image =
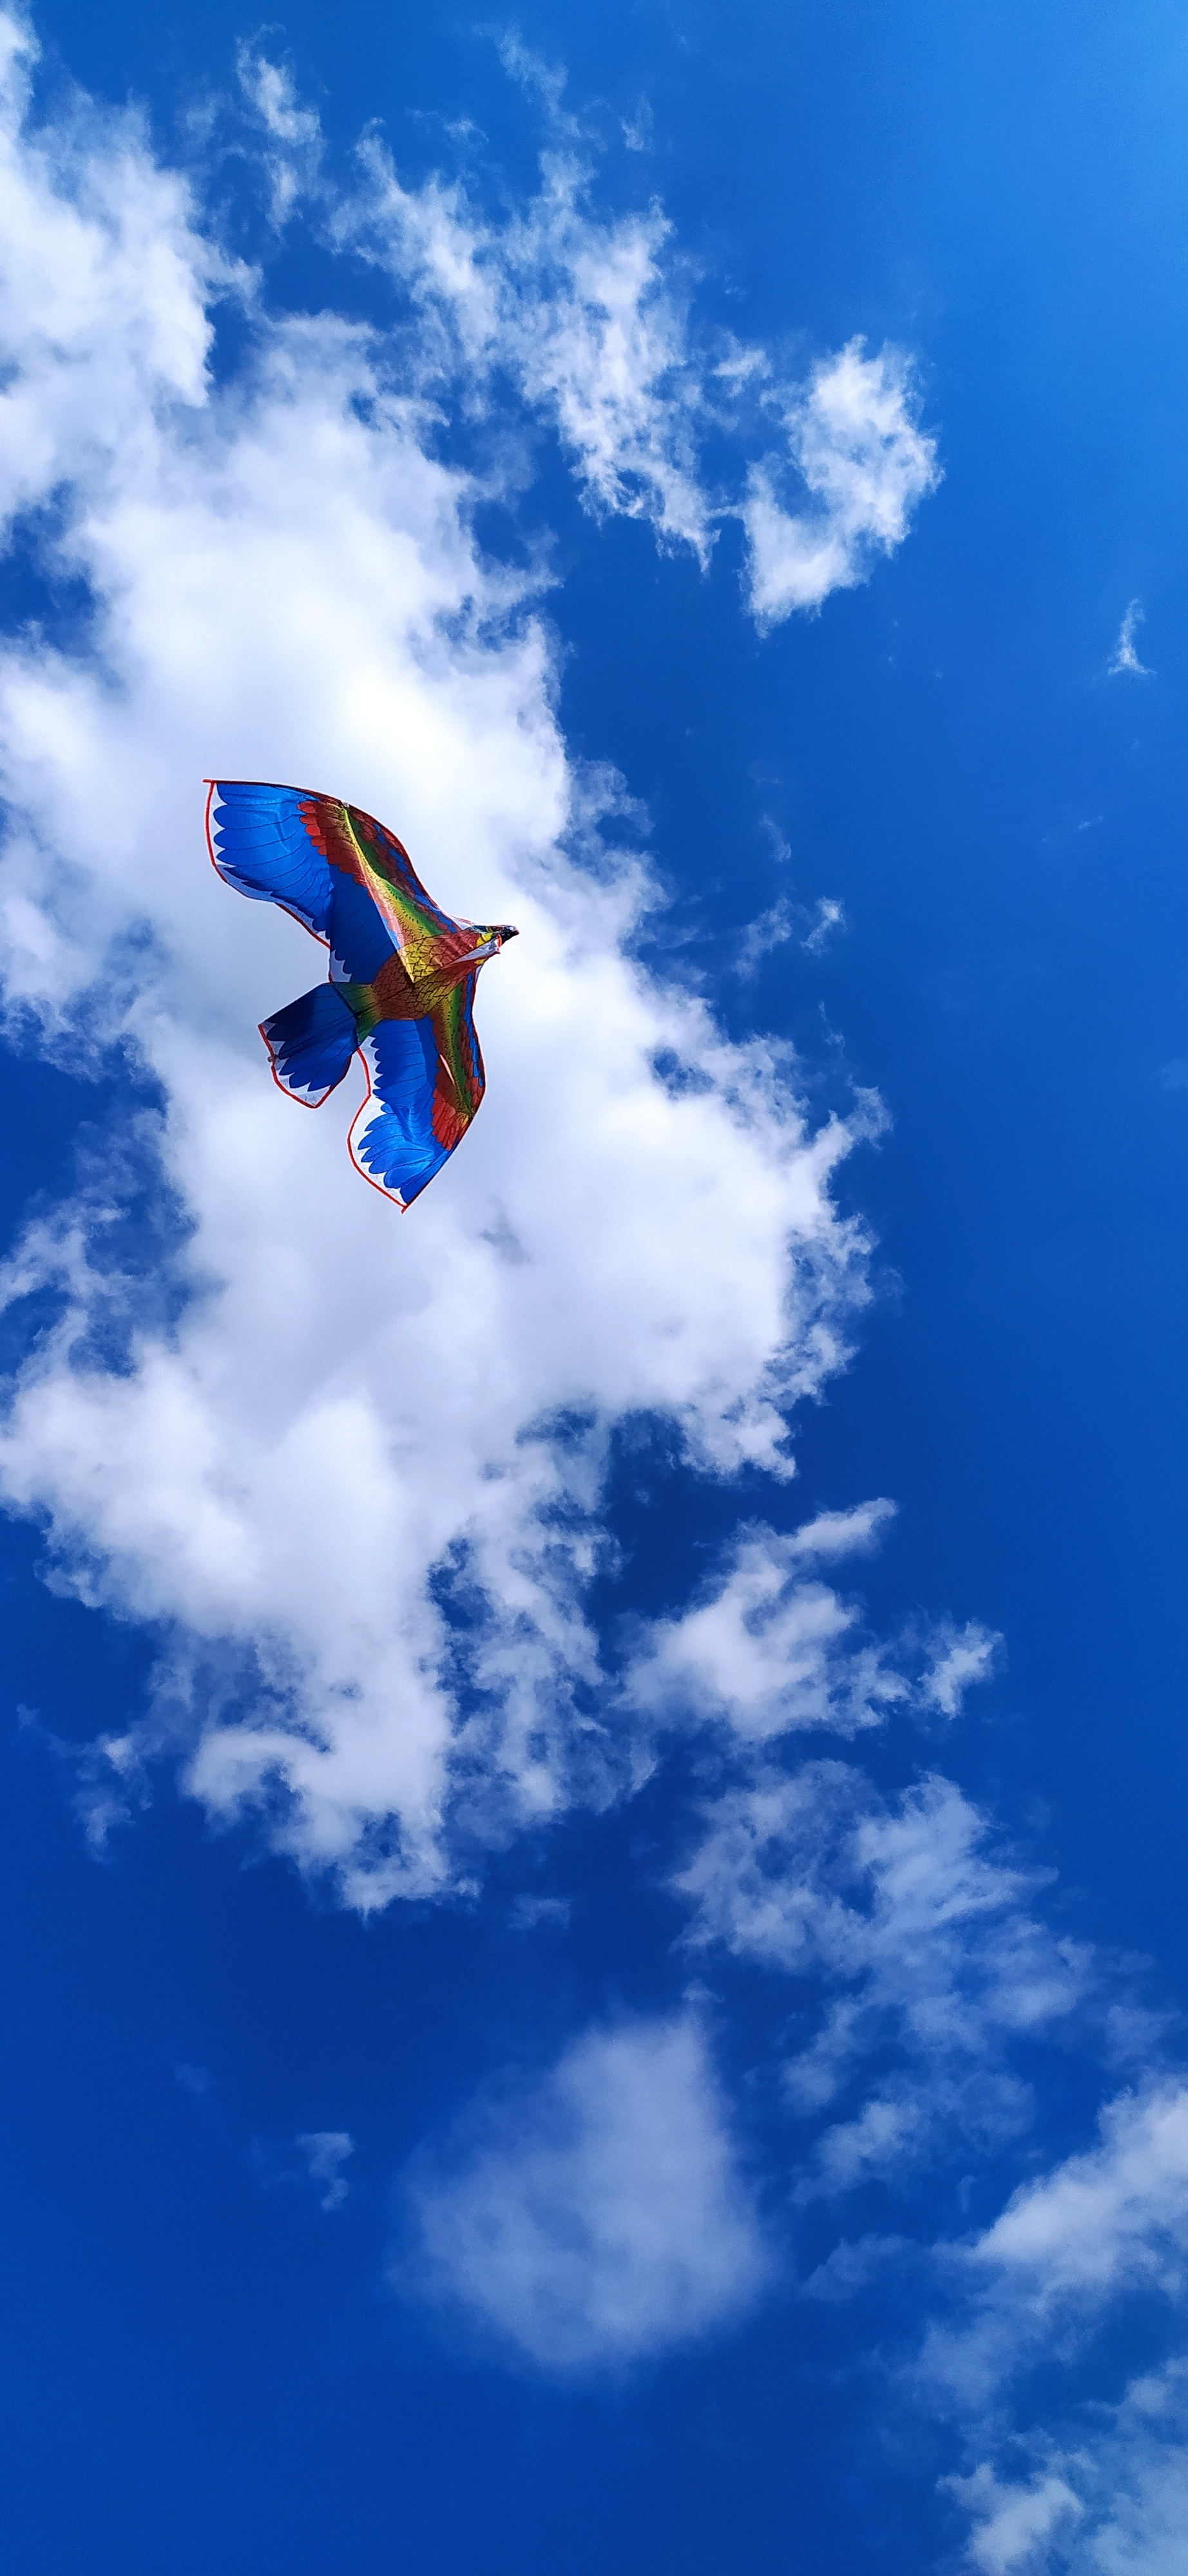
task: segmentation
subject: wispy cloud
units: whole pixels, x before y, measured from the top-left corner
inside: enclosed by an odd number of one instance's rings
[[[817,611],[832,591],[864,582],[879,554],[890,554],[904,540],[915,506],[940,483],[936,441],[920,428],[919,404],[909,360],[893,348],[868,358],[857,338],[836,355],[817,364],[806,389],[780,397],[788,459],[772,458],[751,466],[742,514],[748,545],[751,607],[760,627],[770,627],[797,611]],[[788,506],[789,464],[810,498],[807,509]]]
[[[190,2060],[178,2060],[173,2067],[174,2080],[200,2113],[207,2129],[224,2148],[249,2167],[257,2183],[267,2190],[280,2185],[312,2186],[324,2213],[332,2213],[350,2196],[344,2169],[356,2149],[349,2133],[343,2130],[303,2132],[282,2141],[254,2137],[244,2142],[227,2110],[212,2070]]]
[[[927,1777],[898,1800],[882,1800],[855,1764],[817,1761],[786,1772],[767,1765],[744,1787],[727,1789],[706,1805],[704,1837],[673,1884],[690,1906],[688,1941],[817,1985],[816,2029],[784,2063],[783,2082],[789,2105],[818,2126],[796,2189],[801,2200],[843,2194],[874,2178],[891,2179],[936,2156],[956,2136],[986,2148],[1026,2130],[1034,2113],[1030,2089],[1011,2062],[1016,2046],[1071,2020],[1091,1989],[1095,1971],[1090,1952],[1052,1937],[1035,1905],[1042,1882],[996,1851],[988,1822],[946,1779]]]
[[[568,1924],[571,1914],[571,1902],[568,1898],[521,1893],[513,1900],[509,1918],[513,1929],[530,1934],[543,1926],[562,1931]]]
[[[1180,2355],[1132,2378],[1116,2403],[1096,2397],[1078,2422],[1066,2419],[1057,2433],[1041,2431],[1003,2439],[997,2465],[982,2459],[971,2472],[941,2482],[970,2520],[969,2562],[986,2576],[1160,2576],[1182,2564],[1188,2545],[1188,2362]]]
[[[954,2476],[942,2482],[970,2516],[973,2524],[968,2557],[981,2576],[1012,2576],[1012,2571],[1040,2562],[1051,2566],[1050,2542],[1082,2515],[1083,2506],[1064,2478],[1056,2474],[1041,2475],[1026,2483],[1011,2484],[996,2478],[984,2462],[969,2477]]]
[[[288,2185],[312,2187],[321,2210],[328,2215],[343,2206],[351,2191],[344,2169],[355,2151],[353,2138],[343,2130],[300,2133],[293,2139],[282,2141],[255,2139],[246,2154],[258,2184],[267,2189]]]
[[[783,896],[745,928],[739,940],[734,961],[734,970],[744,981],[756,975],[765,958],[784,946],[795,944],[813,956],[822,954],[831,936],[845,927],[844,907],[837,899],[821,897],[812,909]]]
[[[505,67],[536,102],[545,125],[539,193],[499,223],[482,210],[462,180],[438,175],[409,188],[377,134],[359,144],[364,187],[334,191],[326,184],[316,117],[299,105],[288,73],[246,48],[240,55],[242,89],[264,127],[274,221],[301,201],[317,207],[330,240],[385,269],[417,308],[419,364],[426,377],[450,382],[467,405],[495,403],[508,376],[531,411],[551,419],[591,510],[648,520],[663,546],[688,546],[705,568],[723,520],[741,516],[748,541],[748,604],[764,629],[799,610],[815,612],[833,590],[867,580],[876,560],[902,544],[916,506],[940,481],[935,439],[921,428],[919,399],[908,354],[889,347],[868,358],[859,339],[818,363],[806,383],[785,382],[766,350],[741,347],[695,318],[696,275],[658,201],[639,211],[609,216],[597,206],[597,141],[581,117],[564,106],[565,73],[510,36],[499,45]],[[733,488],[707,479],[702,459],[708,433],[740,455]],[[628,151],[647,148],[648,110],[622,128]]]
[[[317,197],[323,190],[323,140],[319,116],[300,102],[290,70],[242,41],[237,49],[237,70],[242,93],[255,111],[267,137],[264,158],[271,182],[271,218],[274,228],[281,231],[298,203]]]
[[[622,121],[622,132],[627,149],[634,152],[645,152],[651,148],[654,128],[653,114],[649,101],[641,96],[632,115]]]
[[[299,2134],[295,2141],[296,2150],[303,2160],[306,2176],[317,2192],[321,2209],[328,2213],[340,2207],[348,2196],[349,2188],[344,2168],[354,2152],[354,2143],[349,2133],[341,2131],[318,2131]]]
[[[843,931],[847,924],[843,905],[835,898],[820,897],[817,901],[812,925],[804,934],[801,944],[808,953],[815,955],[821,954],[835,932]]]
[[[1103,2105],[1095,2144],[1075,2151],[1017,2189],[997,2218],[970,2242],[952,2247],[919,2365],[919,2380],[934,2407],[949,2412],[963,2439],[971,2465],[944,2482],[971,2520],[970,2559],[994,2576],[1038,2576],[1041,2569],[1091,2576],[1175,2565],[1188,2539],[1188,2095],[1182,2073],[1147,2078]],[[1155,2367],[1125,2380],[1143,2341],[1155,2346]]]
[[[1122,620],[1113,656],[1108,665],[1109,675],[1131,674],[1139,676],[1155,676],[1139,657],[1135,642],[1136,629],[1144,621],[1145,612],[1136,598],[1129,603]]]
[[[640,1641],[625,1686],[636,1708],[683,1724],[713,1717],[728,1722],[740,1737],[756,1741],[812,1726],[850,1735],[882,1722],[891,1708],[930,1707],[955,1715],[963,1688],[987,1676],[998,1641],[974,1624],[956,1636],[945,1627],[894,1647],[863,1635],[858,1609],[819,1577],[819,1564],[875,1545],[895,1506],[882,1498],[844,1514],[824,1514],[787,1537],[760,1526],[739,1537],[725,1575],[716,1580],[703,1602],[676,1619],[657,1621]]]
[[[1103,2109],[1098,2145],[1067,2159],[1044,2178],[1022,2188],[973,2248],[973,2260],[989,2280],[1025,2282],[1036,2316],[1086,2296],[1093,2300],[1142,2280],[1178,2292],[1188,2280],[1188,2088],[1172,2083],[1147,2094],[1126,2094]]]

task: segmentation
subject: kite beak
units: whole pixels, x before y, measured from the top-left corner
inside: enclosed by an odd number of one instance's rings
[[[502,925],[499,933],[501,945],[519,935],[517,927],[509,925]]]

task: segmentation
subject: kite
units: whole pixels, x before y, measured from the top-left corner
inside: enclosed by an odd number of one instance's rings
[[[208,781],[207,837],[212,863],[224,882],[250,899],[278,903],[329,949],[329,979],[259,1024],[278,1087],[303,1105],[318,1108],[344,1078],[357,1051],[365,1064],[369,1095],[349,1128],[348,1147],[357,1171],[405,1211],[449,1158],[477,1113],[486,1082],[472,1013],[479,969],[518,933],[511,925],[479,926],[447,916],[425,892],[399,839],[371,816],[333,797],[269,783]]]

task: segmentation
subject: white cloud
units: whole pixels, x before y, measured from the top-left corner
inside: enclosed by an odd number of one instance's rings
[[[340,2207],[348,2196],[349,2190],[344,2168],[354,2152],[354,2143],[349,2133],[340,2131],[320,2131],[299,2134],[294,2143],[303,2160],[307,2177],[318,2191],[320,2208],[328,2213]]]
[[[983,2576],[1013,2576],[1013,2571],[1036,2564],[1036,2552],[1042,2549],[1047,2560],[1046,2544],[1061,2525],[1080,2517],[1083,2508],[1064,2478],[1050,2474],[1023,2486],[1000,2483],[986,2464],[982,2464],[967,2478],[955,2477],[945,2482],[958,2501],[972,2514],[975,2526],[969,2549],[970,2559]]]
[[[1188,2563],[1188,2362],[1179,2357],[1154,2372],[1134,2379],[1116,2410],[1098,2409],[1088,2440],[1067,2461],[1068,2474],[1077,2480],[1084,2517],[1082,2529],[1065,2562],[1070,2576],[1161,2576]]]
[[[1161,2576],[1188,2563],[1188,2362],[1180,2356],[1132,2380],[1116,2406],[1097,2401],[1057,2439],[1044,2432],[1009,2439],[998,2470],[983,2460],[970,2475],[941,2481],[974,2523],[967,2550],[972,2564],[989,2576]]]
[[[799,1574],[795,1543],[765,1529],[740,1540],[728,1578],[711,1599],[677,1619],[658,1623],[628,1678],[629,1697],[642,1711],[680,1724],[712,1716],[727,1719],[740,1734],[757,1740],[792,1728],[825,1727],[848,1734],[883,1721],[889,1709],[906,1695],[907,1684],[877,1646],[855,1647],[851,1635],[857,1615],[828,1584]]]
[[[569,1923],[572,1909],[570,1899],[556,1896],[540,1896],[521,1893],[512,1902],[509,1918],[512,1928],[529,1934],[544,1925],[563,1930]]]
[[[1155,676],[1148,666],[1143,665],[1137,651],[1134,639],[1138,625],[1144,621],[1145,613],[1138,599],[1130,602],[1123,617],[1113,657],[1107,667],[1111,676],[1128,673],[1138,676]]]
[[[290,71],[242,42],[237,49],[237,69],[242,93],[254,109],[269,139],[265,157],[271,183],[271,215],[274,228],[281,230],[299,201],[321,194],[323,146],[320,122],[316,112],[301,106]]]
[[[166,1748],[213,1818],[258,1813],[270,1838],[362,1906],[450,1879],[452,1822],[479,1839],[608,1787],[619,1755],[599,1722],[600,1672],[581,1592],[599,1560],[601,1479],[611,1425],[640,1410],[668,1415],[693,1462],[717,1475],[749,1462],[787,1474],[784,1408],[839,1366],[863,1287],[863,1232],[833,1209],[830,1176],[864,1119],[809,1129],[785,1053],[723,1040],[703,1006],[631,962],[632,927],[654,894],[641,863],[606,850],[584,865],[596,818],[556,728],[552,650],[519,578],[480,555],[470,529],[473,486],[427,451],[423,410],[368,334],[333,317],[254,319],[254,356],[223,390],[207,379],[208,294],[235,287],[186,195],[125,119],[25,132],[19,41],[10,31],[0,176],[15,285],[6,325],[0,447],[9,510],[56,495],[52,565],[87,582],[94,608],[88,637],[60,650],[31,629],[0,652],[0,770],[11,823],[0,888],[6,997],[70,1063],[119,1035],[159,1087],[163,1107],[136,1130],[154,1198],[173,1192],[192,1231],[153,1263],[169,1295],[126,1272],[118,1154],[64,1208],[31,1227],[6,1273],[9,1298],[53,1289],[62,1308],[19,1376],[0,1440],[0,1484],[10,1506],[45,1519],[61,1581],[158,1631],[163,1655],[155,1716],[103,1749],[96,1801],[136,1794],[145,1761]],[[272,1087],[254,1023],[318,976],[317,952],[281,913],[234,900],[205,865],[200,780],[213,771],[337,787],[397,825],[435,892],[471,916],[517,919],[523,934],[479,994],[490,1090],[474,1135],[409,1220],[400,1222],[350,1171],[339,1109],[299,1116]],[[443,1568],[483,1612],[461,1635],[442,1603]],[[656,1068],[696,1064],[696,1086]]]
[[[511,373],[522,401],[552,417],[592,509],[645,518],[664,543],[686,543],[705,565],[714,540],[713,508],[700,480],[696,441],[702,382],[687,328],[688,290],[671,249],[672,228],[658,206],[608,220],[592,207],[589,165],[572,143],[544,154],[541,193],[500,231],[484,222],[459,189],[433,180],[421,191],[406,191],[385,148],[374,138],[363,144],[366,190],[336,215],[336,235],[396,274],[437,326],[442,370],[466,369],[472,378]]]
[[[805,1727],[824,1727],[848,1735],[882,1722],[895,1706],[933,1706],[949,1717],[957,1714],[964,1689],[987,1675],[999,1642],[977,1626],[936,1631],[921,1674],[913,1678],[901,1654],[861,1637],[857,1609],[808,1569],[818,1561],[874,1546],[895,1507],[882,1498],[843,1514],[827,1514],[787,1536],[760,1525],[742,1533],[724,1577],[701,1605],[676,1618],[654,1623],[634,1658],[625,1687],[634,1706],[654,1717],[679,1722],[712,1718],[727,1720],[740,1737],[756,1741]]]
[[[594,204],[595,151],[580,118],[561,109],[564,75],[510,37],[499,46],[504,65],[541,107],[546,133],[538,195],[499,221],[483,211],[462,183],[433,176],[419,188],[406,188],[382,139],[369,133],[358,148],[365,182],[355,195],[333,196],[322,177],[316,118],[297,106],[288,73],[243,51],[240,76],[265,128],[275,218],[302,198],[320,203],[331,239],[387,270],[415,306],[419,365],[427,382],[435,375],[470,409],[497,401],[500,378],[512,378],[519,401],[552,420],[591,510],[645,519],[663,546],[687,545],[705,568],[723,518],[741,516],[748,536],[750,606],[764,628],[868,578],[875,561],[902,543],[916,505],[939,481],[935,441],[921,430],[910,361],[892,346],[866,359],[860,339],[819,362],[805,385],[781,383],[767,355],[697,323],[692,312],[696,278],[659,203],[609,217]],[[701,452],[709,430],[737,446],[761,434],[767,454],[744,471],[745,492],[708,486]],[[789,513],[779,496],[790,474],[812,495],[809,513]],[[629,151],[646,147],[647,127],[638,121],[623,128]],[[771,452],[772,420],[779,423],[779,452]]]
[[[108,456],[118,452],[130,492],[154,453],[154,412],[203,403],[210,334],[205,301],[239,275],[217,246],[193,230],[185,182],[152,161],[136,118],[109,116],[100,124],[78,103],[51,136],[21,135],[28,39],[11,16],[0,16],[0,273],[5,369],[0,401],[0,528],[8,530],[16,513],[47,503],[64,471],[103,475]]]
[[[633,114],[622,121],[622,131],[626,147],[633,152],[645,152],[652,148],[654,120],[650,102],[641,97]]]
[[[510,30],[502,33],[497,39],[499,55],[505,69],[527,94],[539,101],[554,128],[570,127],[573,122],[562,108],[561,102],[568,81],[563,67],[551,63],[526,44],[517,32]]]
[[[756,973],[764,958],[780,947],[795,942],[813,956],[822,953],[834,931],[845,926],[844,907],[836,899],[820,897],[812,911],[783,896],[747,926],[739,939],[734,971],[745,980]]]
[[[913,2286],[912,2312],[932,2311],[919,2360],[894,2370],[899,2392],[956,2431],[967,2465],[939,2481],[969,2522],[964,2562],[984,2576],[1152,2576],[1188,2563],[1188,2085],[1167,2074],[1115,2099],[1100,2113],[1097,2141],[1017,2188],[997,2219],[969,2241],[934,2245],[872,2235],[838,2247],[804,2286],[812,2296],[837,2302],[895,2274]],[[951,1951],[970,1892],[985,1915],[982,1936],[966,1927],[971,1966],[954,1980],[943,1965],[932,1977],[918,1958],[904,1979],[918,2031],[939,2001],[942,2048],[914,2107],[921,2118],[939,2116],[956,2012],[967,2017],[956,2044],[975,2055],[985,2047],[986,2013],[976,1970],[983,1941],[992,1962],[990,2020],[1056,2034],[1079,1996],[1106,1987],[1107,1963],[1054,1952],[1042,1925],[1027,1929],[1017,1894],[1002,1904],[974,1877],[959,1897],[951,1926],[946,1906],[935,1914],[937,1946]],[[815,1920],[840,1952],[850,1931],[844,1917],[804,1905],[811,1939]],[[1171,2355],[1115,2391],[1143,2341]],[[879,1925],[880,1974],[903,1940],[884,1913]],[[803,1798],[802,1846],[822,1837],[824,1812]],[[837,2131],[825,2132],[821,2179],[833,2186]],[[917,1931],[926,1939],[932,1898],[917,1908]],[[921,1849],[925,1880],[945,1876]],[[875,2106],[889,2128],[887,2099],[876,2087]],[[868,2026],[863,2045],[867,2060],[880,2033]],[[855,2179],[878,2174],[874,2160]]]
[[[343,2131],[305,2132],[282,2142],[255,2137],[246,2149],[246,2158],[260,2187],[270,2190],[282,2186],[312,2186],[322,2211],[329,2215],[344,2205],[351,2193],[344,2169],[355,2151],[350,2133]]]
[[[801,940],[801,945],[811,954],[822,954],[834,930],[845,930],[846,918],[843,905],[835,898],[820,897],[816,904],[814,921]]]
[[[914,507],[940,482],[935,440],[922,431],[910,363],[891,347],[867,359],[859,339],[816,366],[806,390],[785,398],[784,425],[791,462],[813,501],[808,511],[790,511],[780,498],[787,470],[775,457],[752,467],[741,513],[748,541],[751,608],[760,626],[769,627],[799,610],[815,611],[833,590],[862,583],[880,554],[889,554],[904,540]]]
[[[478,2104],[446,2150],[419,2160],[406,2185],[411,2247],[394,2271],[397,2287],[465,2315],[512,2344],[537,2364],[566,2371],[625,2366],[724,2328],[752,2307],[771,2270],[748,2191],[738,2171],[719,2090],[697,2020],[684,2016],[591,2029],[572,2044],[546,2076],[517,2094]]]
[[[974,1621],[958,1631],[950,1626],[938,1626],[934,1633],[933,1661],[922,1682],[922,1697],[946,1718],[960,1716],[966,1691],[989,1677],[1003,1641]]]
[[[994,2222],[967,2245],[950,2247],[941,2268],[942,2307],[928,2331],[912,2385],[962,2425],[975,2470],[946,2482],[974,2520],[970,2557],[989,2573],[1067,2569],[1070,2576],[1136,2576],[1179,2563],[1188,2544],[1188,2366],[1180,2356],[1136,2378],[1114,2404],[1107,2393],[1135,2346],[1129,2329],[1160,2318],[1156,2331],[1165,2347],[1169,2321],[1182,2348],[1188,2273],[1188,2085],[1171,2076],[1117,2097],[1100,2112],[1097,2141],[1018,2189]],[[1043,2361],[1046,2420],[1036,2421],[1035,2364]]]
[[[996,2145],[1027,2127],[1033,2112],[1030,2091],[1010,2063],[1014,2047],[1067,2024],[1090,1990],[1095,1964],[1087,1951],[1053,1937],[1032,1908],[1035,1879],[992,1851],[986,1822],[952,1783],[931,1777],[892,1802],[880,1799],[862,1771],[841,1762],[815,1762],[723,1793],[707,1807],[705,1837],[673,1884],[692,1907],[688,1940],[815,1984],[821,2002],[813,2008],[802,1988],[801,2017],[815,2011],[817,2027],[785,2066],[788,2103],[802,2116],[825,2121],[796,2191],[800,2199],[843,2193],[872,2178],[892,2179],[938,2151],[948,2135]]]
[[[1023,2187],[972,2250],[978,2267],[1019,2284],[1038,2308],[1046,2311],[1060,2301],[1094,2300],[1143,2281],[1175,2291],[1188,2279],[1188,2087],[1173,2083],[1147,2094],[1125,2094],[1103,2108],[1098,2146],[1071,2157],[1039,2181]]]

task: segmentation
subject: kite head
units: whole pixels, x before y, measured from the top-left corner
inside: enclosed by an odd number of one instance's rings
[[[504,924],[500,925],[476,927],[474,934],[475,945],[474,954],[478,960],[483,961],[498,954],[505,943],[519,935],[516,926]]]

